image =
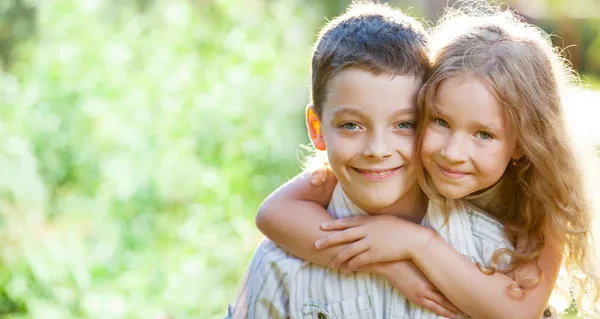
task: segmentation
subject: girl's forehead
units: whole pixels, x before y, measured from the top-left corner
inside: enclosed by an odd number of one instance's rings
[[[505,108],[496,97],[491,87],[483,80],[477,77],[470,75],[460,75],[445,80],[439,85],[430,111],[434,114],[459,122],[474,124],[499,131],[504,130],[509,123],[509,118]]]

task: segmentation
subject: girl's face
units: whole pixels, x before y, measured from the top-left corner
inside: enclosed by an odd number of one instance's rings
[[[421,154],[422,163],[429,174],[437,191],[444,197],[457,199],[487,188],[499,181],[511,160],[520,158],[521,154],[517,146],[517,137],[506,112],[484,80],[470,75],[459,75],[443,81],[438,88],[431,117],[426,125]]]

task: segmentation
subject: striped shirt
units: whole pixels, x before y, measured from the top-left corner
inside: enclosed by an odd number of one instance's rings
[[[226,318],[348,318],[442,318],[418,306],[411,303],[391,286],[385,278],[372,274],[357,272],[346,274],[340,271],[316,265],[293,256],[277,246],[266,238],[258,247],[241,282],[237,297]],[[449,220],[445,223],[440,207],[430,201],[427,214],[422,224],[435,230],[456,249],[471,261],[489,265],[493,253],[500,248],[513,248],[512,244],[504,235],[502,225],[476,206],[464,201],[452,201],[449,206],[451,210]],[[367,214],[351,202],[338,183],[327,210],[336,218],[343,218]]]

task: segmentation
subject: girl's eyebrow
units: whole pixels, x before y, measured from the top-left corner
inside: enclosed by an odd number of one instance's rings
[[[447,117],[447,114],[440,110],[440,108],[436,106],[440,105],[439,103],[435,103],[430,111],[431,111],[431,115],[435,116],[446,117]]]
[[[506,130],[502,127],[495,124],[497,123],[490,122],[476,121],[473,126],[477,127],[477,129],[482,130],[486,130],[498,132],[503,132]],[[447,120],[449,116],[444,112],[440,110],[436,107],[434,107],[431,111],[431,115],[441,117]]]
[[[476,126],[480,129],[493,131],[502,132],[504,131],[504,128],[498,126],[494,123],[490,122],[485,123],[483,122],[476,122]]]

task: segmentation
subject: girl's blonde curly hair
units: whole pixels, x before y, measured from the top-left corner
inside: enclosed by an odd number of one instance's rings
[[[479,77],[487,82],[506,111],[518,137],[518,144],[524,155],[514,165],[508,165],[501,186],[501,201],[504,205],[496,217],[504,224],[507,235],[513,238],[527,238],[527,250],[524,254],[506,250],[498,250],[493,258],[497,261],[502,253],[513,256],[511,270],[537,258],[544,245],[551,244],[563,247],[563,269],[568,273],[569,286],[562,289],[572,293],[581,313],[590,313],[600,294],[598,275],[593,268],[598,266],[593,260],[592,215],[580,166],[578,162],[563,119],[563,91],[575,75],[566,62],[551,44],[548,35],[538,28],[524,22],[512,12],[495,7],[470,3],[460,8],[448,10],[430,36],[432,68],[419,96],[420,117],[419,141],[423,141],[426,126],[432,115],[437,88],[446,79],[465,73]],[[422,188],[429,197],[443,202],[443,198],[435,189],[427,172],[421,168],[419,179]],[[516,280],[517,285],[524,290],[534,288],[544,274],[540,274],[538,280]],[[420,142],[417,151],[420,155]]]

